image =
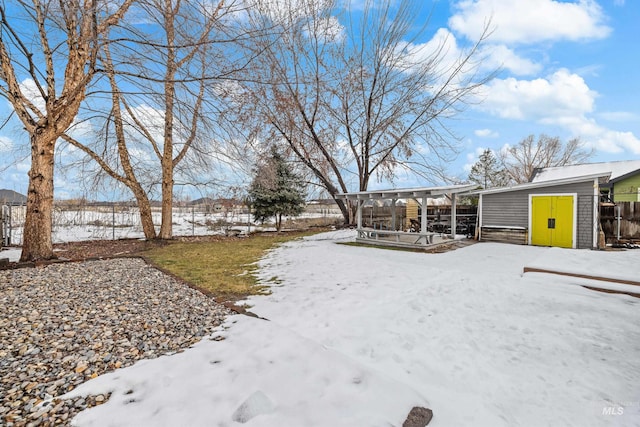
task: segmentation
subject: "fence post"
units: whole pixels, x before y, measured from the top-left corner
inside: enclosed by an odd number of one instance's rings
[[[115,240],[115,203],[113,203],[112,206],[112,240]]]
[[[195,236],[195,205],[193,205],[192,208],[192,236]]]
[[[11,242],[12,236],[12,205],[9,205],[9,206],[8,212],[9,210],[8,222],[7,242],[9,246],[13,243]],[[24,241],[24,236],[23,239]]]
[[[0,248],[4,246],[5,246],[5,233],[6,235],[5,228],[5,207],[4,205],[0,205]]]
[[[617,240],[619,243],[621,236],[621,229],[620,231],[621,223],[621,206],[619,205],[617,205],[617,213],[618,211],[617,218]]]

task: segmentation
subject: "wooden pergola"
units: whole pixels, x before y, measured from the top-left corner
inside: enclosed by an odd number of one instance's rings
[[[477,186],[472,184],[403,189],[378,190],[336,194],[336,198],[357,202],[357,236],[356,241],[363,243],[371,243],[381,245],[411,247],[423,247],[436,244],[434,236],[441,234],[439,233],[429,232],[427,228],[427,199],[444,196],[448,196],[451,201],[451,227],[450,236],[454,239],[456,232],[456,196],[474,190]],[[363,205],[366,201],[374,201],[377,200],[391,200],[392,229],[388,229],[369,227],[363,227],[362,211]],[[402,199],[413,199],[422,204],[422,211],[419,219],[420,225],[420,230],[415,232],[394,229],[396,223],[396,202]]]

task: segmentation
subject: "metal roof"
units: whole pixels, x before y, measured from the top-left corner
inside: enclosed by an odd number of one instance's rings
[[[468,192],[477,188],[477,184],[463,184],[459,185],[414,188],[402,189],[393,189],[355,192],[349,193],[340,193],[335,195],[335,198],[357,200],[380,199],[394,199],[417,198],[433,196],[439,196],[447,194],[456,194]]]
[[[549,187],[561,185],[570,184],[581,182],[590,181],[602,178],[608,178],[611,173],[600,173],[596,174],[560,179],[538,182],[532,182],[506,187],[501,187],[475,191],[471,194],[490,194],[506,192],[526,190],[528,189]]]
[[[633,174],[640,173],[640,160],[628,160],[624,161],[620,161],[593,163],[588,163],[544,168],[537,170],[531,182],[553,181],[559,179],[572,178],[582,176],[598,174],[605,174],[610,175],[610,181],[617,181],[625,177]]]
[[[15,191],[6,189],[0,189],[0,203],[4,204],[21,205],[26,203],[27,197]]]

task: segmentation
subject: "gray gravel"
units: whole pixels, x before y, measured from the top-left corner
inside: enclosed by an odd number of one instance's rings
[[[118,259],[49,265],[45,267],[0,271],[0,425],[12,426],[67,425],[73,416],[82,409],[106,402],[108,395],[91,396],[64,401],[56,398],[97,375],[133,364],[136,360],[156,357],[187,348],[212,331],[231,312],[210,298],[149,266],[142,259]]]

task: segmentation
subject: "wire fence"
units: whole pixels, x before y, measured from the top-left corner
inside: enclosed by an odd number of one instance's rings
[[[134,205],[122,203],[80,204],[71,204],[55,203],[52,215],[52,241],[56,243],[85,240],[98,240],[132,238],[143,238],[144,234],[141,223],[139,209]],[[172,227],[175,236],[223,234],[232,226],[250,223],[248,208],[239,206],[228,209],[216,209],[209,206],[193,206],[173,207]],[[22,245],[22,233],[26,216],[26,206],[10,205],[3,207],[3,228],[6,229],[3,246]],[[161,221],[161,206],[152,207],[152,217],[154,225],[159,228]]]
[[[144,238],[139,209],[134,203],[64,203],[56,202],[54,206],[52,217],[52,239],[54,243],[88,240],[112,240],[130,238]],[[174,236],[194,236],[252,232],[258,230],[269,229],[270,224],[256,225],[247,205],[224,203],[212,203],[186,206],[174,206],[172,210],[172,228]],[[26,215],[26,205],[1,205],[0,210],[1,217],[0,240],[3,246],[18,246],[22,244],[23,231]],[[340,214],[338,209],[324,208],[318,211],[313,210],[295,218],[288,218],[287,225],[293,226],[305,219],[314,219],[318,226],[335,223]],[[158,233],[161,222],[161,206],[152,206],[152,219]]]

